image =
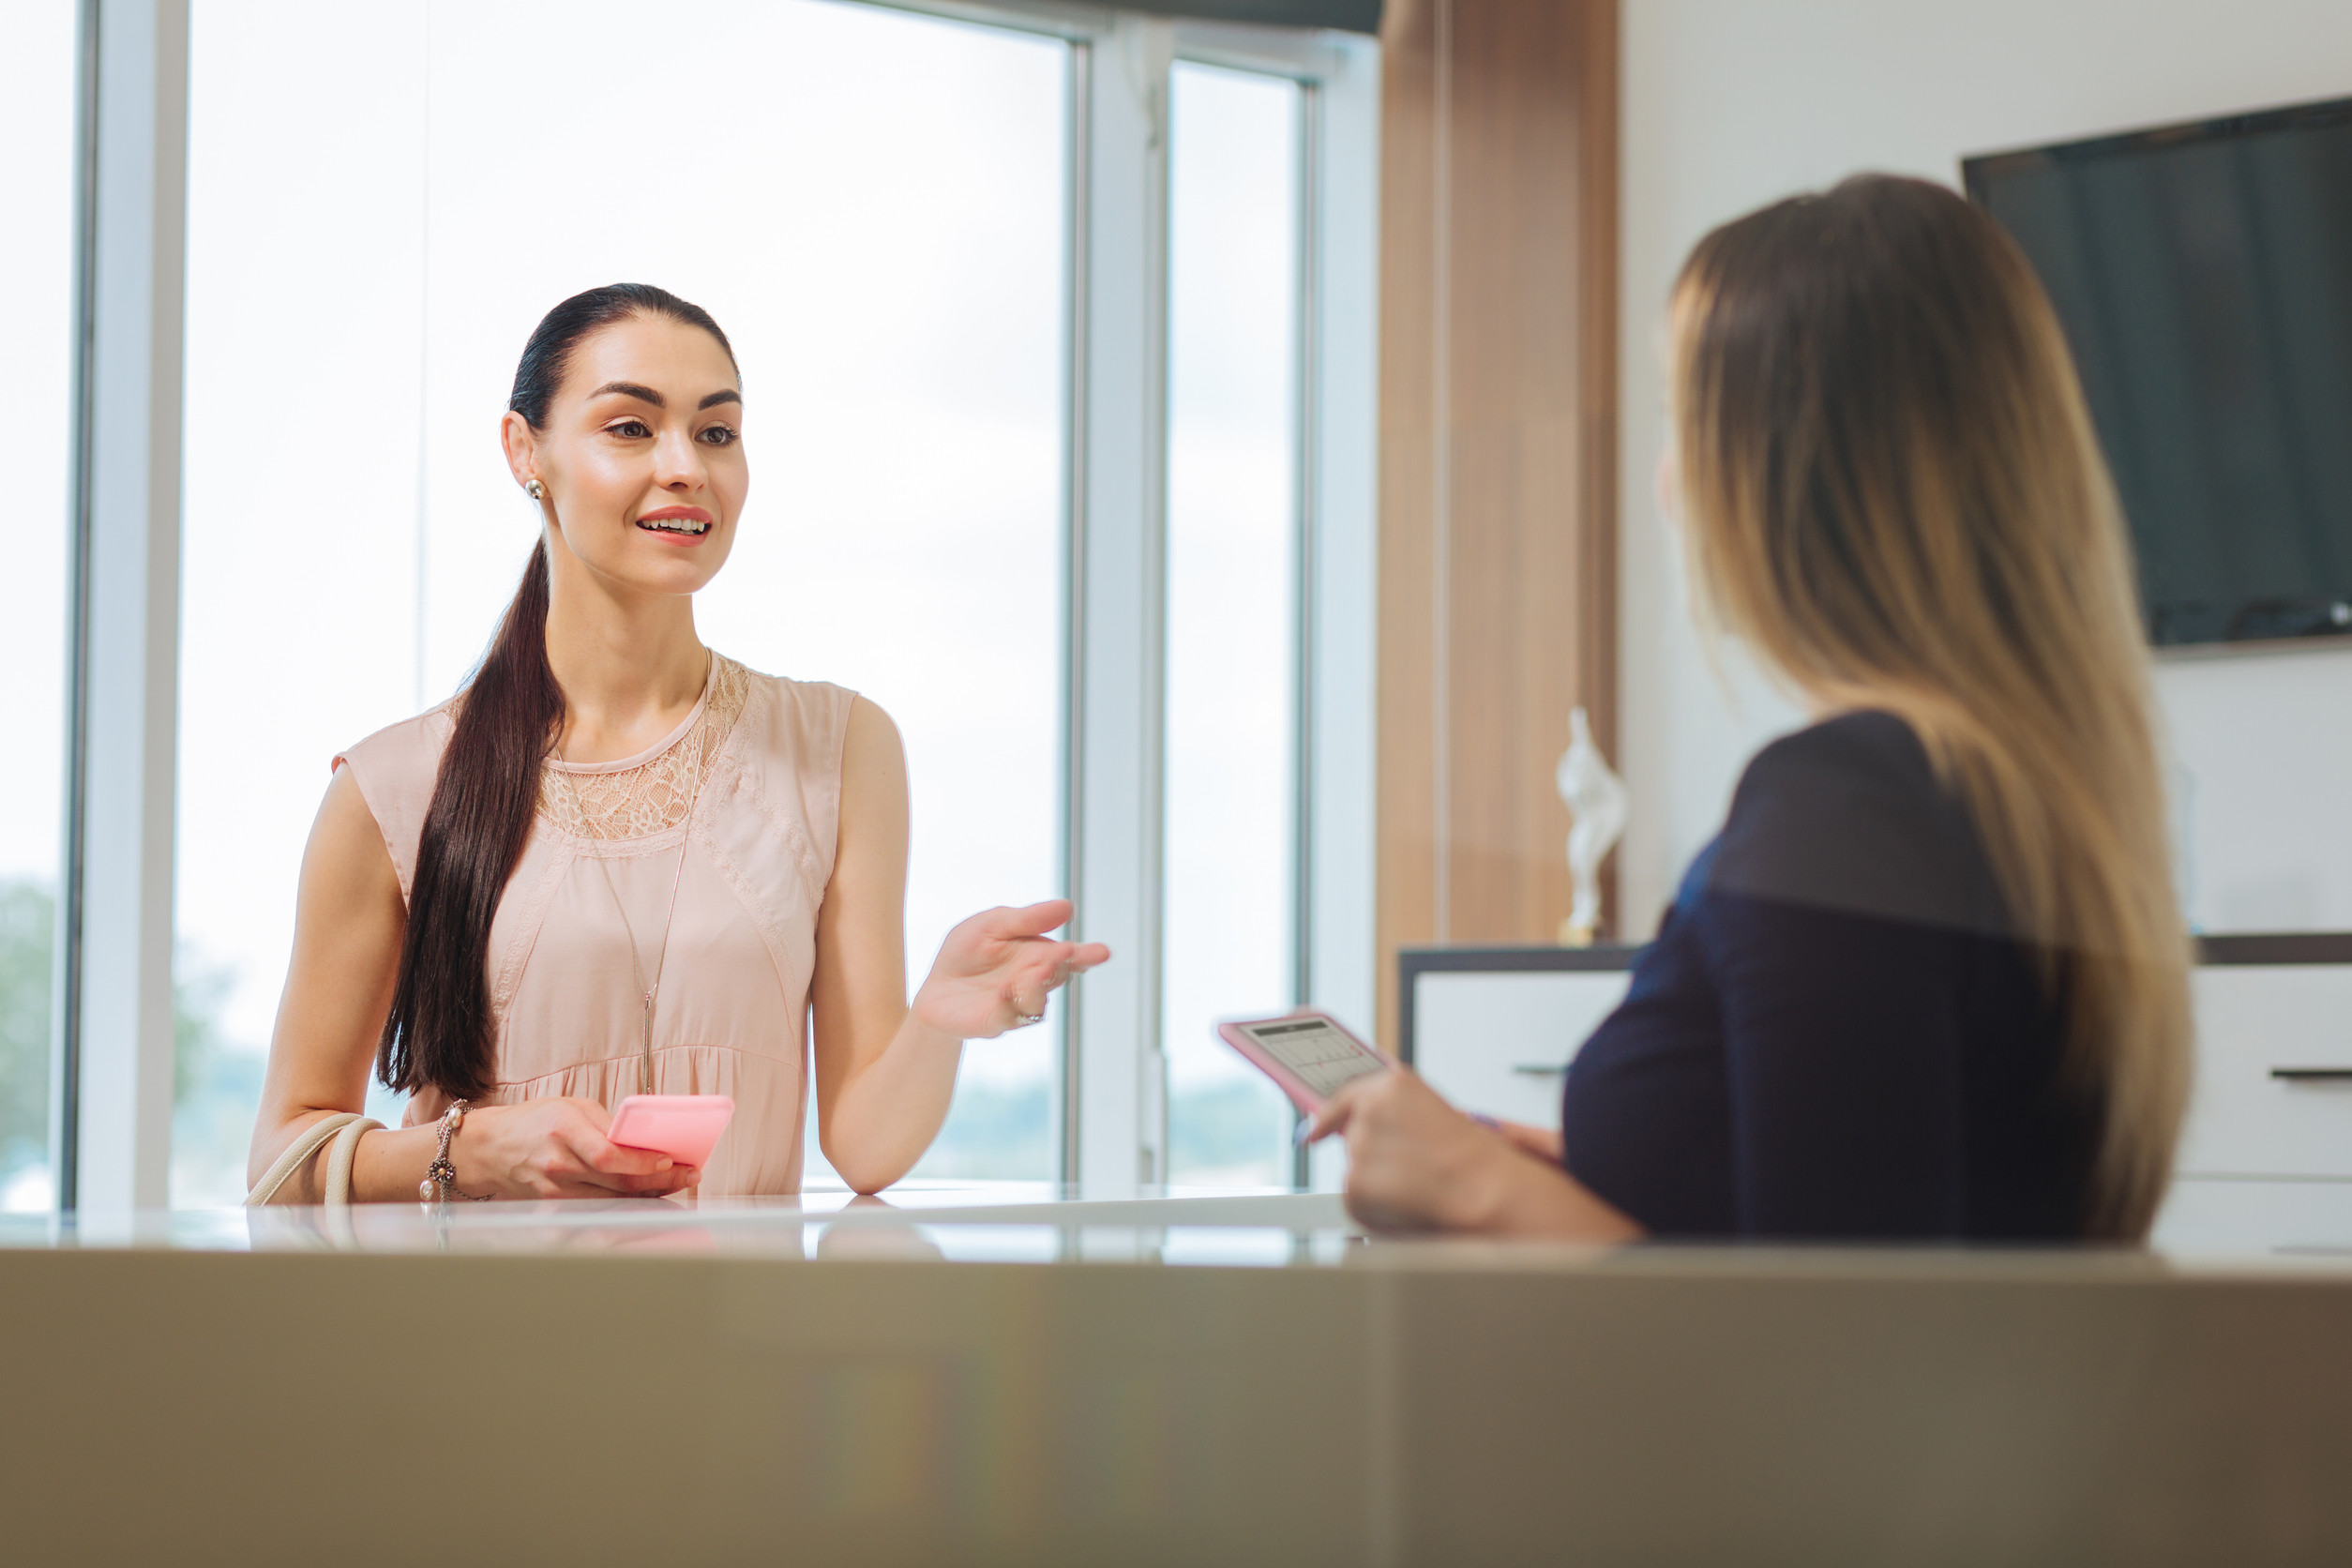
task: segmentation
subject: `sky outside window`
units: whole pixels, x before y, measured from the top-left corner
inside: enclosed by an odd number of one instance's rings
[[[23,0],[7,13],[8,90],[0,98],[0,210],[8,214],[8,239],[0,249],[0,438],[17,509],[0,584],[0,732],[6,739],[7,766],[0,770],[0,1211],[41,1211],[53,1204],[48,1121],[52,948],[58,868],[63,751],[71,368],[74,80],[76,75],[76,6],[69,0]]]

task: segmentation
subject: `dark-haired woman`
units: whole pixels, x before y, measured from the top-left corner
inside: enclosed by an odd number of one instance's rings
[[[801,1182],[809,1030],[822,1149],[849,1184],[869,1193],[900,1178],[928,1145],[948,1108],[962,1043],[1037,1021],[1049,991],[1108,953],[1049,937],[1071,914],[1065,901],[985,912],[955,927],[910,1006],[901,934],[910,826],[904,753],[881,708],[837,686],[761,676],[702,646],[691,600],[727,561],[748,488],[740,376],[727,339],[707,313],[656,288],[619,284],[573,297],[548,314],[525,347],[502,433],[510,472],[539,511],[542,537],[480,671],[452,701],[366,739],[341,755],[303,862],[293,963],[279,1011],[250,1162],[257,1175],[321,1116],[360,1108],[370,1066],[411,1097],[405,1126],[362,1137],[349,1184],[355,1200],[412,1199],[433,1184],[474,1198],[795,1193]],[[612,1107],[635,1093],[731,1094],[738,1108],[704,1169],[608,1139]],[[312,1168],[279,1194],[315,1201],[324,1177]]]
[[[2185,927],[2173,889],[2142,631],[2122,520],[2057,319],[2024,257],[1984,212],[1925,181],[1864,175],[1729,222],[1701,240],[1677,281],[1669,316],[1671,450],[1662,473],[1704,607],[1810,704],[1817,723],[1765,748],[1745,771],[1721,834],[1696,860],[1622,1005],[1582,1048],[1567,1075],[1562,1139],[1535,1157],[1454,1111],[1408,1072],[1358,1079],[1326,1106],[1316,1130],[1348,1137],[1351,1207],[1373,1223],[1615,1242],[1638,1236],[2139,1241],[2163,1200],[2187,1094],[2190,1055]]]

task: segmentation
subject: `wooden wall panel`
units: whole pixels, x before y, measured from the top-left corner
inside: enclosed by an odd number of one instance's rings
[[[1551,784],[1574,705],[1590,709],[1601,746],[1616,754],[1617,7],[1614,0],[1393,0],[1383,38],[1379,937],[1381,952],[1380,1036],[1394,1044],[1395,952],[1401,944],[1550,942],[1570,907],[1563,846],[1570,821]]]

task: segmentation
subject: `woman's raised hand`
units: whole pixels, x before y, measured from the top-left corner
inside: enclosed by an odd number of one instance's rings
[[[659,1197],[692,1186],[701,1180],[700,1168],[679,1165],[661,1153],[616,1146],[606,1136],[611,1114],[596,1100],[551,1096],[512,1105],[470,1108],[451,1146],[459,1190],[468,1196],[507,1199],[603,1198],[622,1196]]]
[[[1047,935],[1069,922],[1074,907],[1067,899],[1053,899],[1025,907],[994,909],[971,916],[952,929],[914,999],[913,1013],[925,1025],[958,1038],[989,1038],[1040,1019],[1049,993],[1075,975],[1107,961],[1111,955],[1104,944],[1061,942]]]

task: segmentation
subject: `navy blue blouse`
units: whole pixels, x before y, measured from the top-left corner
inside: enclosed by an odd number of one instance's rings
[[[1919,739],[1901,718],[1876,712],[1841,716],[1768,746],[1746,769],[1722,833],[1695,861],[1622,1004],[1588,1040],[1569,1068],[1562,1108],[1566,1168],[1580,1182],[1659,1237],[1822,1239],[2057,1239],[2081,1236],[2099,1123],[2097,1106],[2060,1088],[2061,1017],[2012,924],[1984,851],[1960,803],[1937,779]]]

